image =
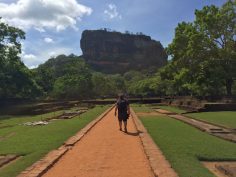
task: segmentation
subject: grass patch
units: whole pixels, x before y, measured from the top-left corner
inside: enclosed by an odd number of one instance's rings
[[[11,154],[24,155],[21,159],[10,165],[0,170],[0,177],[12,177],[16,176],[23,170],[41,158],[50,151],[57,148],[62,145],[62,143],[77,132],[94,119],[108,108],[108,106],[98,106],[85,113],[72,119],[66,120],[62,120],[54,121],[45,126],[39,126],[35,127],[18,125],[25,122],[32,121],[41,120],[42,117],[46,117],[55,113],[50,113],[39,116],[23,117],[13,117],[5,119],[0,120],[0,126],[7,125],[12,125],[12,127],[6,128],[0,128],[0,136],[5,136],[11,133],[15,133],[15,135],[11,137],[1,141],[0,154]],[[58,114],[61,112],[57,112]]]
[[[236,144],[220,139],[203,132],[177,120],[172,119],[165,116],[146,116],[141,119],[144,125],[145,126],[155,142],[160,148],[168,160],[179,175],[181,177],[214,177],[214,175],[210,172],[201,164],[199,160],[218,161],[229,160],[236,160]]]
[[[140,104],[132,104],[131,106],[135,112],[148,112],[146,113],[151,112],[153,112],[153,110],[152,110],[148,107],[146,105]]]
[[[172,112],[180,114],[186,112],[186,110],[181,109],[177,107],[171,106],[158,106],[157,108],[166,110]]]
[[[186,114],[189,116],[197,119],[206,121],[211,123],[221,125],[230,128],[236,128],[236,111],[223,111],[219,112],[208,112],[196,113]]]

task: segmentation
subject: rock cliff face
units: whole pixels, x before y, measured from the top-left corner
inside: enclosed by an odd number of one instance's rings
[[[167,56],[160,42],[151,39],[151,37],[143,35],[124,34],[117,32],[109,32],[105,30],[86,30],[82,33],[81,44],[81,48],[85,59],[95,70],[104,72],[109,73],[122,73],[132,69],[135,70],[139,70],[153,68],[157,68],[161,67],[167,63]]]

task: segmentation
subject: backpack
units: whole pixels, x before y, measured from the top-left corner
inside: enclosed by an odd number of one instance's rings
[[[127,110],[127,101],[125,100],[119,100],[117,104],[118,108],[118,110],[122,112],[126,112]]]

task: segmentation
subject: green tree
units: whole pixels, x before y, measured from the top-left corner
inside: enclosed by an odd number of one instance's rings
[[[66,75],[59,78],[55,81],[53,89],[52,94],[55,98],[64,99],[80,99],[89,98],[91,97],[92,89],[91,90],[92,86],[91,77],[87,77],[87,75]]]
[[[20,40],[25,39],[25,33],[21,30],[17,28],[8,25],[4,23],[0,22],[0,84],[1,82],[0,89],[0,98],[33,98],[39,95],[41,91],[37,84],[32,78],[32,72],[24,65],[19,56],[21,52],[21,45]]]
[[[163,94],[162,86],[160,83],[161,82],[161,78],[157,75],[158,76],[149,77],[132,83],[128,88],[128,93],[132,95],[139,96],[158,96]]]
[[[212,59],[214,60],[214,64],[217,64],[223,68],[221,73],[224,77],[225,81],[225,85],[227,90],[227,94],[230,95],[232,94],[232,86],[234,81],[236,77],[236,53],[235,49],[236,45],[235,39],[236,33],[236,1],[229,0],[220,8],[213,5],[204,7],[202,10],[196,10],[195,15],[196,13],[196,18],[195,22],[196,28],[199,28],[199,31],[204,34],[205,38],[207,38],[209,42],[207,47],[210,48],[212,52]]]
[[[229,1],[220,8],[213,6],[207,6],[200,10],[196,10],[196,20],[192,23],[187,23],[185,22],[179,23],[175,31],[175,36],[172,43],[169,45],[167,50],[168,54],[172,56],[172,61],[170,65],[166,67],[166,69],[162,71],[161,75],[162,79],[169,79],[177,94],[213,95],[223,94],[224,90],[221,86],[226,85],[227,94],[231,96],[231,90],[233,82],[236,76],[236,70],[235,39],[235,2]]]
[[[82,98],[86,96],[86,95],[91,97],[92,89],[92,75],[90,69],[82,58],[72,54],[68,56],[64,55],[60,55],[54,58],[49,59],[48,61],[43,64],[41,64],[38,68],[34,70],[35,75],[35,79],[39,85],[44,89],[45,95],[50,97],[50,95],[56,98],[65,99]]]
[[[111,89],[113,88],[110,87],[110,83],[107,82],[109,82],[105,75],[101,73],[95,72],[94,72],[92,76],[93,90],[93,94],[94,92],[95,96],[107,96],[111,93]]]
[[[119,74],[114,74],[116,75],[108,75],[107,77],[109,85],[110,83],[111,92],[112,90],[111,94],[113,95],[117,95],[118,93],[122,93],[126,92],[126,87],[124,79],[124,77]]]

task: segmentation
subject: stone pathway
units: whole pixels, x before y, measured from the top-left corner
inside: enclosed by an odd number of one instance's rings
[[[118,126],[117,118],[114,117],[114,109],[110,112],[95,126],[60,159],[43,177],[81,177],[79,176],[88,177],[135,177],[154,177],[153,173],[150,167],[149,162],[145,155],[144,150],[139,138],[138,133],[132,120],[132,118],[129,119],[128,124],[128,132],[127,134],[121,131],[119,131]]]
[[[236,142],[236,136],[235,132],[230,129],[225,128],[215,125],[195,119],[191,118],[178,114],[174,113],[164,110],[160,109],[156,109],[156,111],[160,113],[165,114],[170,117],[181,121],[193,126],[197,128],[210,134],[224,139],[229,141]]]
[[[79,176],[88,177],[157,177],[178,177],[178,176],[173,169],[160,150],[149,135],[139,119],[137,117],[133,110],[131,111],[131,115],[128,121],[128,133],[124,133],[123,131],[119,131],[117,118],[114,115],[114,107],[111,107],[81,130],[75,135],[70,138],[59,148],[50,152],[44,157],[22,172],[18,177],[81,177]]]

